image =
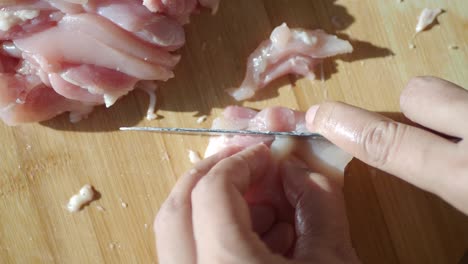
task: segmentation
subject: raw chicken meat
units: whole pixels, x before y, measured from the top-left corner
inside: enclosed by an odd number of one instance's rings
[[[229,89],[228,93],[239,101],[251,98],[255,95],[256,91],[266,86],[274,80],[280,77],[291,73],[301,75],[311,79],[316,79],[313,71],[315,66],[321,63],[324,58],[330,57],[341,54],[353,52],[353,48],[349,42],[328,34],[321,30],[317,30],[291,29],[284,23],[273,30],[270,38],[262,43],[252,54],[248,60],[247,71],[245,79],[239,88]]]
[[[442,13],[443,12],[441,8],[433,9],[425,8],[421,13],[418,19],[418,22],[415,30],[417,34],[418,33],[421,32],[434,22],[438,15]]]
[[[46,120],[65,112],[70,112],[71,121],[77,122],[91,112],[94,106],[104,104],[108,107],[112,106],[117,100],[139,86],[153,96],[155,84],[149,83],[155,81],[166,81],[174,76],[173,71],[181,56],[171,53],[184,45],[185,39],[183,24],[187,23],[190,15],[201,6],[216,9],[219,1],[193,0],[146,0],[142,2],[134,0],[11,0],[0,3],[0,40],[2,44],[0,55],[0,118],[9,125]]]
[[[352,157],[325,139],[296,139],[284,137],[230,136],[211,137],[206,153],[207,157],[213,155],[226,147],[234,145],[248,147],[262,142],[271,147],[273,157],[276,162],[270,166],[265,178],[254,186],[252,190],[246,194],[246,199],[253,204],[267,204],[273,207],[277,215],[294,215],[291,207],[282,196],[284,192],[280,177],[279,164],[285,160],[299,163],[313,172],[321,173],[339,185],[343,184],[343,176],[345,167],[351,161]],[[213,128],[222,129],[242,129],[268,131],[290,131],[295,130],[302,132],[306,132],[305,119],[305,113],[280,107],[272,107],[259,112],[246,108],[233,106],[226,108],[222,116],[214,121]],[[290,221],[290,219],[279,219],[283,221]],[[290,212],[285,214],[281,212]]]

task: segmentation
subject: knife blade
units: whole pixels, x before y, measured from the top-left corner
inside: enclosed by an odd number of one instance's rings
[[[121,127],[120,130],[124,131],[154,132],[159,133],[179,134],[200,135],[213,136],[226,135],[231,136],[235,135],[250,136],[264,136],[287,137],[292,137],[308,139],[313,139],[324,138],[320,134],[307,132],[298,132],[294,131],[290,132],[263,131],[245,130],[238,130],[216,129],[190,128],[174,128],[152,127]]]

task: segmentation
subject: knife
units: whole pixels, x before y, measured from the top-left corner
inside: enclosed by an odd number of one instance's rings
[[[151,127],[121,127],[120,130],[124,131],[154,132],[159,133],[179,134],[200,135],[213,136],[226,135],[231,136],[235,135],[250,136],[264,136],[287,137],[293,137],[307,139],[320,139],[324,138],[320,134],[307,132],[298,132],[294,131],[290,132],[263,131],[245,130],[238,130],[216,129],[190,128],[173,128]]]

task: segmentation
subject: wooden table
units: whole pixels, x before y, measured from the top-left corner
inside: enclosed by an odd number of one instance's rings
[[[181,51],[183,58],[176,71],[176,78],[163,85],[159,94],[160,120],[150,122],[143,120],[149,98],[139,91],[130,94],[110,109],[98,108],[88,119],[76,125],[70,124],[65,116],[43,123],[13,127],[0,126],[1,151],[0,156],[0,263],[156,263],[152,229],[153,218],[180,174],[190,167],[187,149],[203,151],[207,138],[118,132],[118,127],[135,125],[197,127],[197,116],[206,114],[210,116],[204,127],[228,105],[234,103],[223,89],[239,85],[243,77],[247,55],[271,32],[273,27],[284,21],[295,27],[320,28],[351,40],[356,50],[353,54],[325,63],[326,83],[297,80],[287,77],[278,81],[254,101],[243,104],[260,109],[267,106],[280,105],[303,110],[326,99],[340,100],[379,112],[394,113],[399,111],[399,94],[410,77],[418,75],[436,75],[468,87],[468,2],[464,0],[443,1],[429,0],[414,1],[378,0],[288,0],[238,0],[223,2],[218,15],[212,16],[206,12],[194,17],[187,27],[187,46]],[[437,198],[392,177],[358,162],[352,162],[347,174],[345,191],[354,244],[363,263],[457,263],[468,248],[468,218]],[[64,208],[70,196],[86,183],[91,183],[100,193],[101,198],[79,213],[70,214]],[[441,7],[448,11],[439,17],[440,24],[417,36],[414,49],[409,48],[417,17],[423,7]],[[333,16],[342,26],[337,28],[332,21]],[[448,45],[458,45],[458,50],[449,49]],[[105,211],[98,210],[97,205],[104,207]]]

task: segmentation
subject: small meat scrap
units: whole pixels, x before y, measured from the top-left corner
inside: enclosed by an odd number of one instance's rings
[[[69,201],[67,205],[67,210],[72,213],[77,212],[81,210],[83,206],[91,202],[94,198],[94,191],[92,186],[88,184],[86,184],[80,189],[79,193],[72,196]]]
[[[188,154],[190,162],[193,164],[197,163],[202,160],[200,156],[197,152],[192,150],[188,150]]]
[[[264,41],[250,56],[248,60],[246,76],[243,82],[239,88],[229,89],[228,93],[238,101],[249,99],[253,97],[257,91],[263,88],[276,79],[289,74],[295,74],[304,76],[310,79],[316,79],[313,71],[316,66],[320,65],[323,59],[341,54],[353,52],[353,48],[349,42],[328,34],[321,30],[290,29],[285,22],[283,24],[274,29],[269,39]]]
[[[204,123],[208,118],[208,116],[204,115],[202,116],[197,119],[197,123],[200,124]]]
[[[146,119],[150,121],[156,119],[157,117],[156,110],[157,98],[156,94],[157,86],[154,82],[150,81],[142,81],[144,82],[140,82],[140,86],[137,88],[139,88],[148,94],[149,98],[149,103],[146,116]]]
[[[127,208],[128,207],[128,203],[124,202],[122,198],[119,198],[120,204],[121,202],[121,207],[123,208]]]
[[[422,32],[423,31],[430,25],[434,22],[438,15],[440,15],[443,11],[442,9],[438,8],[435,9],[425,8],[421,13],[419,17],[417,26],[416,27],[416,33]]]

